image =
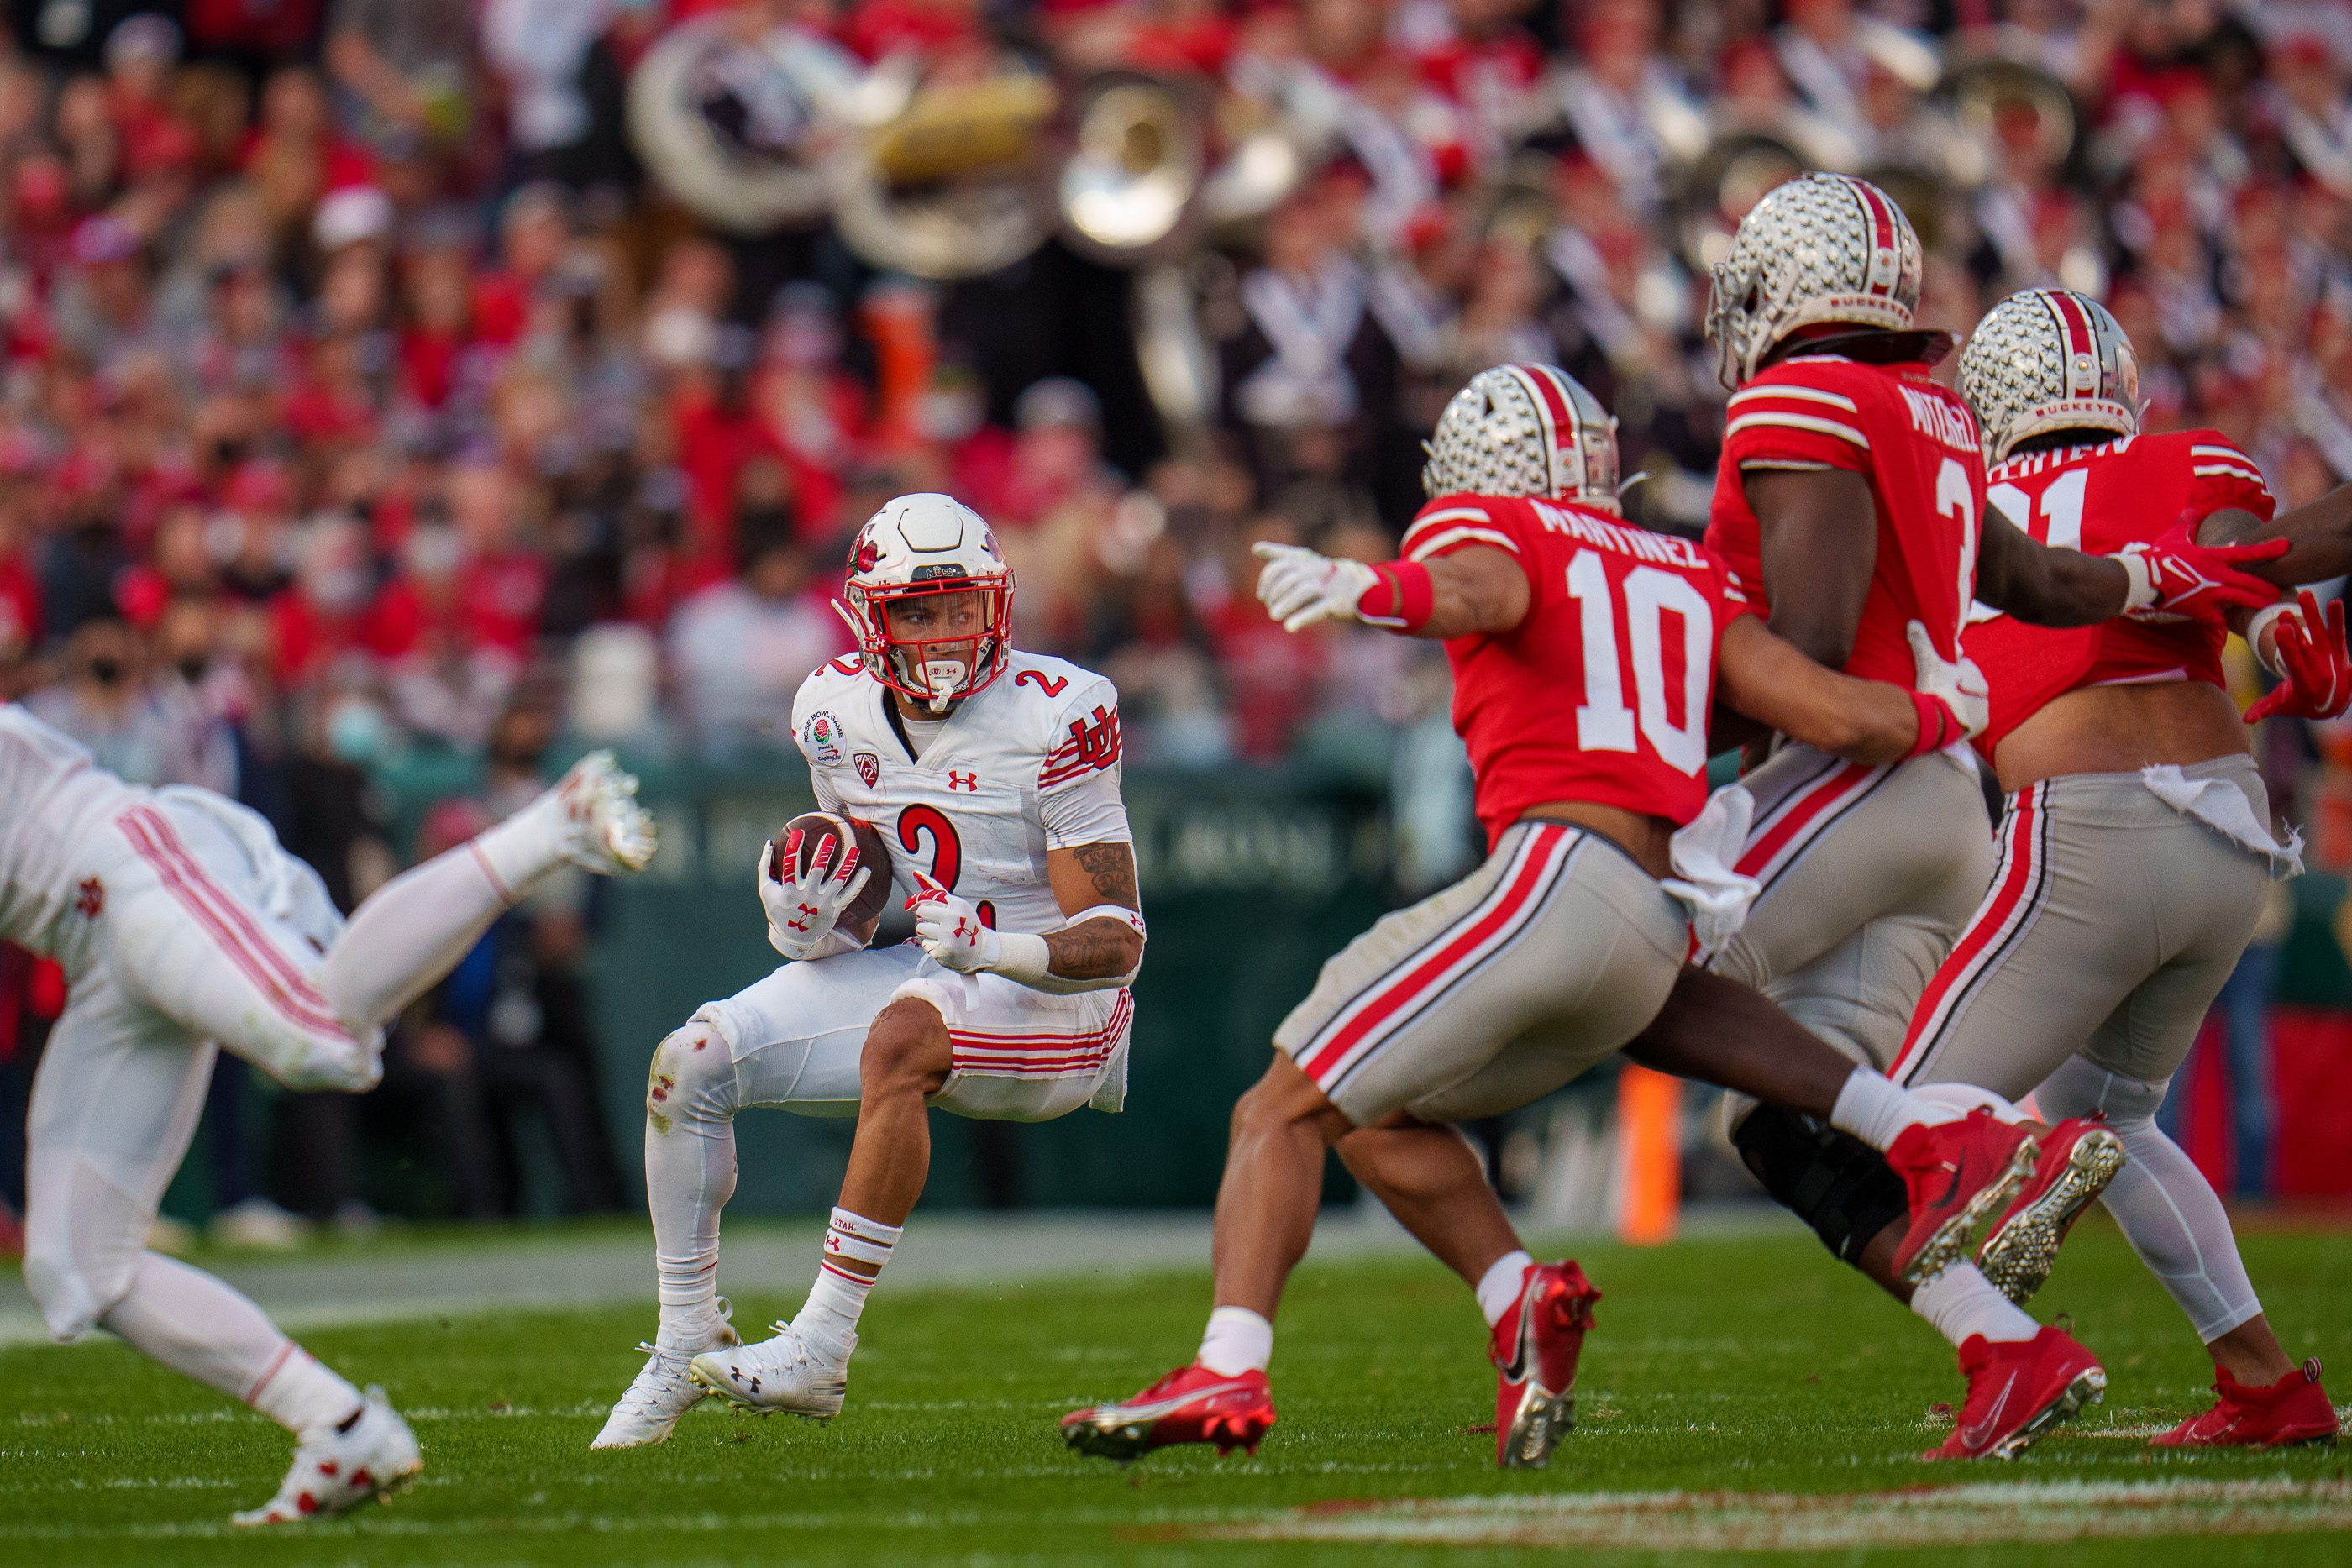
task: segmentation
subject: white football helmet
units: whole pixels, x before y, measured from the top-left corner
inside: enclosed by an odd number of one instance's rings
[[[1911,331],[1924,270],[1923,249],[1907,217],[1889,195],[1865,180],[1816,172],[1781,184],[1767,193],[1741,222],[1728,256],[1714,268],[1707,329],[1718,346],[1718,378],[1730,389],[1754,377],[1766,352],[1797,329],[1816,322],[1851,322],[1861,328]]]
[[[2105,308],[2084,295],[2063,289],[2030,289],[2000,300],[1980,321],[1958,362],[1958,390],[1979,419],[1987,465],[2000,464],[2021,441],[2049,431],[2079,427],[2131,435],[2139,430],[2137,356],[2123,328]]]
[[[1429,457],[1422,476],[1425,494],[1432,497],[1452,494],[1568,499],[1613,511],[1618,508],[1617,422],[1589,390],[1555,366],[1507,363],[1480,372],[1450,401],[1424,450]]]
[[[891,499],[862,526],[852,546],[845,591],[848,608],[836,605],[856,638],[866,671],[887,686],[940,713],[952,702],[978,693],[1001,674],[1009,661],[1011,613],[1014,578],[986,523],[976,512],[945,494],[918,493]],[[886,606],[909,598],[964,592],[980,593],[982,618],[977,633],[966,629],[951,636],[901,640],[891,632]]]

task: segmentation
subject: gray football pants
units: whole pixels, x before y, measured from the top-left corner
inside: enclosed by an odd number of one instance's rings
[[[2183,1152],[2154,1124],[2154,1113],[2260,918],[2272,872],[2264,857],[2158,800],[2135,773],[2060,776],[2011,795],[2001,828],[2000,862],[1990,888],[1949,960],[1931,983],[1893,1075],[1906,1085],[1965,1082],[2017,1100],[2032,1092],[2040,1113],[2051,1121],[2103,1111],[2125,1144],[2128,1162],[2103,1198],[2134,1246],[2208,1342],[2261,1312],[2219,1198]],[[2186,779],[2221,779],[2243,790],[2258,821],[2269,821],[2267,792],[2251,758],[2237,755],[2183,768]]]

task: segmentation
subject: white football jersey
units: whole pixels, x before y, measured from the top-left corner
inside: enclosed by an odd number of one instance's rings
[[[977,905],[998,930],[1042,934],[1062,928],[1066,920],[1047,883],[1046,851],[1097,841],[1131,841],[1118,794],[1121,754],[1116,689],[1108,679],[1063,660],[1013,651],[1003,675],[956,707],[917,759],[891,715],[889,692],[850,655],[822,665],[801,685],[792,711],[794,733],[822,808],[874,823],[890,842],[896,886],[902,896],[913,894],[917,868]]]
[[[49,929],[78,895],[69,873],[74,847],[88,831],[144,792],[97,767],[89,752],[72,738],[41,721],[18,704],[0,704],[0,937],[47,955]]]

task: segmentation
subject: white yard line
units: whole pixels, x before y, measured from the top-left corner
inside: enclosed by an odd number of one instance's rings
[[[2213,1482],[2185,1480],[2137,1483],[2078,1481],[1972,1484],[1864,1494],[1682,1492],[1545,1494],[1357,1504],[1326,1503],[1253,1521],[1205,1526],[1186,1532],[1207,1538],[1428,1544],[1496,1544],[1700,1551],[1806,1551],[2072,1540],[2080,1538],[2300,1533],[2352,1530],[2352,1484],[2342,1480]]]

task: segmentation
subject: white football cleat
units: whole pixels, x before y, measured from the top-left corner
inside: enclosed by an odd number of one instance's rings
[[[240,1527],[288,1523],[345,1512],[377,1497],[406,1490],[423,1468],[418,1445],[408,1426],[389,1405],[381,1387],[369,1386],[362,1409],[346,1429],[331,1428],[301,1443],[277,1495],[267,1505],[233,1514],[233,1523]]]
[[[602,874],[642,872],[651,863],[657,848],[657,828],[653,817],[635,799],[638,782],[635,776],[621,769],[612,751],[600,749],[583,756],[551,790],[563,824],[566,857],[574,863]]]
[[[846,1355],[855,1349],[855,1335],[839,1362],[827,1357],[788,1322],[778,1321],[776,1337],[755,1345],[706,1352],[692,1357],[688,1374],[694,1382],[740,1408],[760,1414],[787,1412],[823,1423],[840,1413],[845,1395]]]
[[[666,1441],[677,1421],[710,1392],[689,1377],[689,1364],[697,1354],[740,1345],[740,1339],[726,1320],[731,1313],[731,1305],[722,1297],[719,1301],[720,1321],[715,1333],[699,1344],[667,1346],[658,1342],[639,1343],[638,1349],[649,1358],[612,1409],[606,1423],[591,1444],[591,1449],[611,1449],[656,1445]]]

